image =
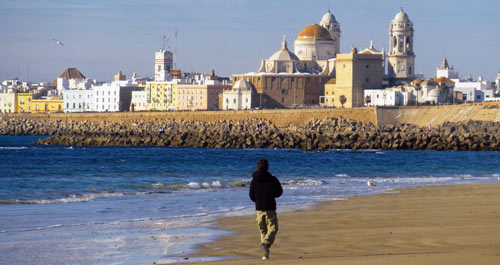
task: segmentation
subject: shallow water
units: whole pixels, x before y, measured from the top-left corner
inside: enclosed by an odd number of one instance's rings
[[[500,153],[490,152],[383,151],[375,150],[352,151],[332,150],[325,152],[307,152],[300,150],[162,148],[154,147],[95,147],[35,146],[30,144],[37,137],[15,136],[0,136],[0,205],[0,264],[150,264],[154,262],[171,262],[184,261],[183,256],[192,250],[194,244],[210,241],[225,232],[210,229],[210,223],[219,216],[253,214],[253,206],[248,197],[248,181],[259,157],[269,158],[271,172],[277,176],[283,184],[284,194],[278,201],[279,212],[308,208],[322,200],[343,199],[347,196],[371,194],[390,191],[399,187],[494,182],[500,174]],[[367,180],[374,180],[376,187],[368,187]]]

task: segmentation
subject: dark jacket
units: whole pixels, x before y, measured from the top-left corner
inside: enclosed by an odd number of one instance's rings
[[[280,183],[276,177],[272,175],[267,171],[263,170],[256,170],[252,175],[253,178],[250,184],[250,188],[249,195],[251,200],[255,202],[257,211],[261,211],[276,210],[276,203],[275,198],[280,197],[283,191]]]

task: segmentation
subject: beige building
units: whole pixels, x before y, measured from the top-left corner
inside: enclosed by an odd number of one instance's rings
[[[0,93],[0,113],[15,113],[17,108],[17,94],[15,93]]]
[[[233,83],[242,80],[248,80],[256,90],[252,97],[252,108],[291,108],[300,106],[315,105],[319,105],[319,97],[324,94],[324,84],[331,78],[328,76],[306,74],[258,74],[253,74],[233,75]]]
[[[224,90],[231,90],[231,85],[213,84],[177,84],[177,110],[216,110],[220,108],[220,99]]]
[[[324,86],[335,74],[335,58],[340,48],[340,26],[333,15],[329,12],[323,16],[320,25],[312,24],[302,29],[295,40],[294,45],[295,54],[289,50],[285,36],[280,49],[267,59],[263,59],[256,73],[233,75],[233,83],[243,80],[248,81],[254,89],[251,102],[252,108],[290,108],[311,105],[319,105],[320,97],[324,96]]]
[[[324,100],[322,100],[322,105],[329,107],[342,107],[347,108],[360,107],[364,105],[364,89],[376,89],[381,88],[383,84],[384,62],[384,57],[383,52],[378,52],[372,46],[358,54],[356,47],[352,49],[351,53],[347,54],[337,54],[336,71],[336,79],[330,80],[325,86]]]

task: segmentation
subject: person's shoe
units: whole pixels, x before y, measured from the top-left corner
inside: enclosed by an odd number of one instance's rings
[[[262,259],[265,260],[269,259],[269,253],[270,255],[269,246],[267,244],[263,243],[262,244],[261,242],[260,247],[262,251],[263,255]]]

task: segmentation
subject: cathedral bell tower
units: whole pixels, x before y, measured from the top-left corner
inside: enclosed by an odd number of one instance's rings
[[[389,33],[390,33],[390,50],[388,56],[388,73],[391,78],[402,80],[408,80],[414,78],[415,66],[415,54],[413,50],[413,40],[414,34],[413,23],[402,9],[391,22]]]
[[[320,27],[321,26],[327,30],[330,34],[332,39],[333,39],[335,47],[335,55],[339,53],[340,53],[340,40],[341,34],[340,25],[337,21],[334,15],[328,9],[328,13],[325,14],[322,19],[320,23]]]

